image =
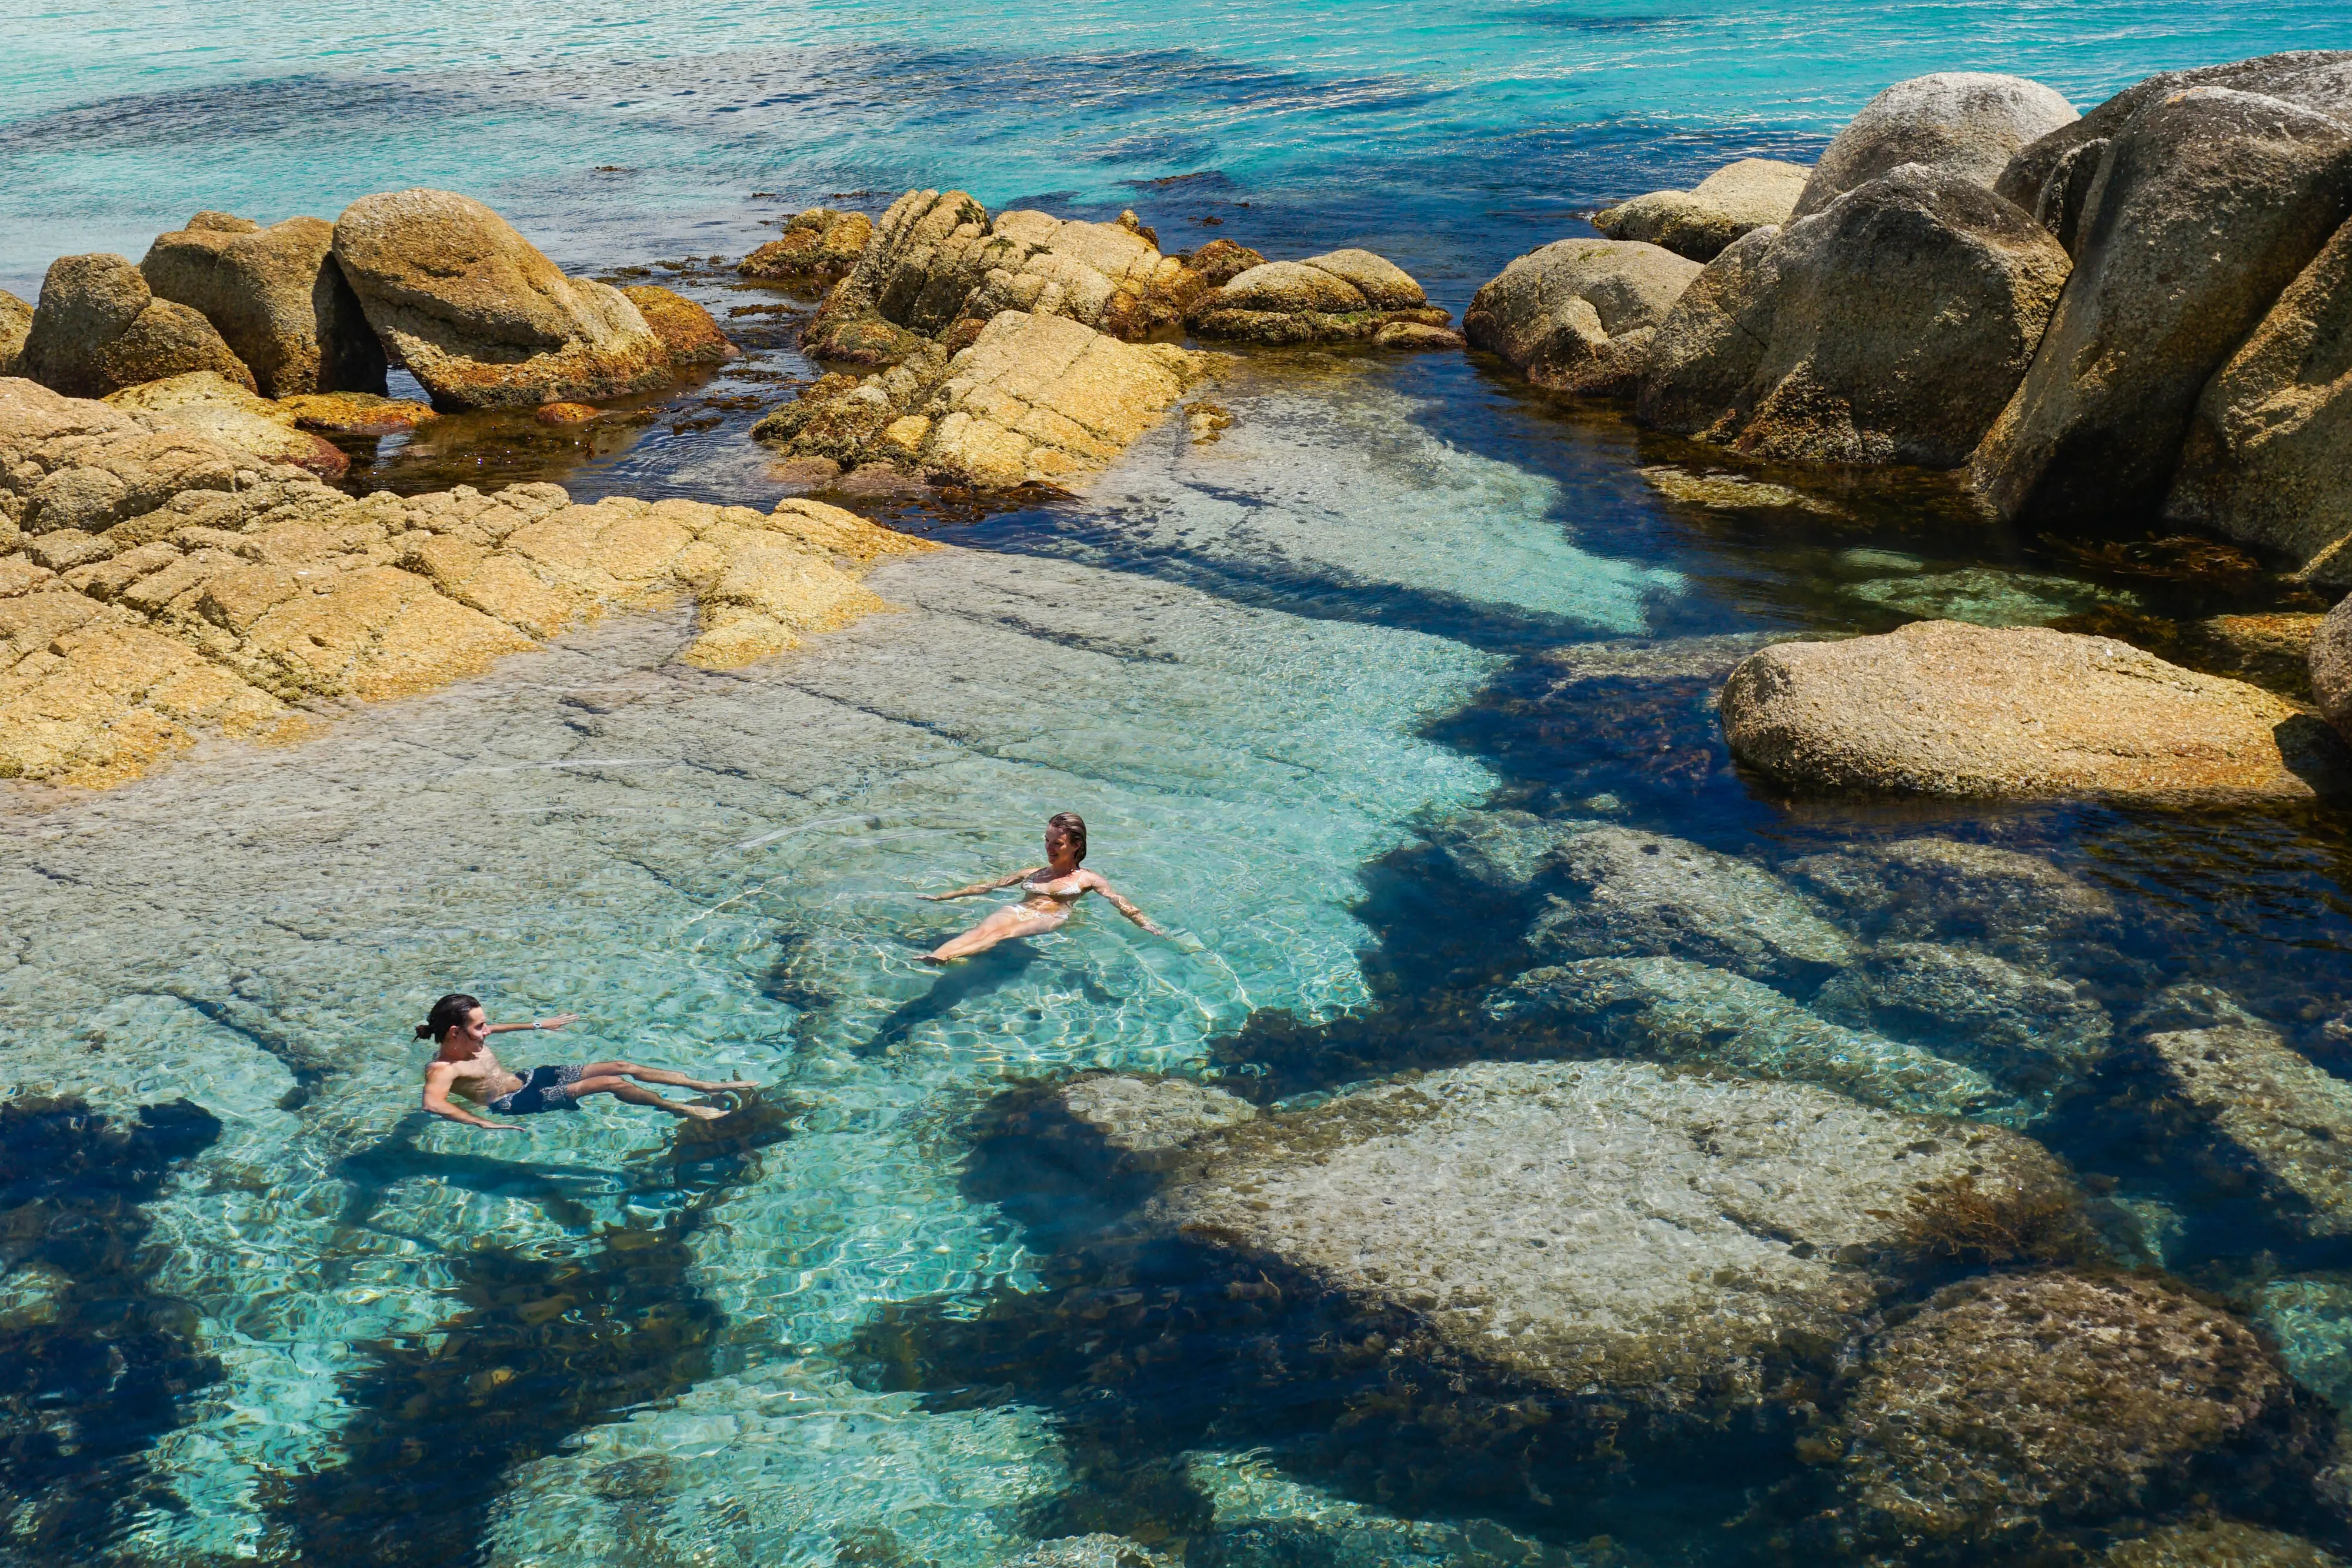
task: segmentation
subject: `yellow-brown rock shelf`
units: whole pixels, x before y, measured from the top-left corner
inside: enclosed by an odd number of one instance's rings
[[[0,419],[0,777],[100,788],[135,778],[207,732],[268,742],[302,737],[331,700],[381,700],[453,683],[614,609],[655,607],[691,596],[698,633],[681,657],[709,668],[742,667],[887,606],[862,580],[881,558],[936,547],[822,503],[788,499],[772,512],[681,500],[607,499],[584,506],[553,484],[353,498],[299,471],[236,454],[191,451],[192,437],[173,432],[170,454],[194,485],[110,525],[20,530],[47,515],[34,497],[62,492],[88,476],[127,472],[155,437],[125,416],[56,418],[58,400],[43,394],[35,421]]]

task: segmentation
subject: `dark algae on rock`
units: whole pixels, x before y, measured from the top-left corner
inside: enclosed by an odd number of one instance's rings
[[[25,1552],[25,1561],[98,1560],[143,1507],[173,1505],[168,1491],[145,1488],[142,1453],[185,1417],[188,1401],[220,1376],[219,1363],[201,1342],[193,1309],[152,1289],[144,1203],[159,1195],[177,1165],[211,1145],[221,1130],[214,1116],[184,1100],[144,1107],[126,1124],[75,1100],[19,1097],[0,1103],[0,1520],[5,1520],[5,1550]]]

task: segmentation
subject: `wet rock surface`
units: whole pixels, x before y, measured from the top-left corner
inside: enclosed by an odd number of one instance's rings
[[[191,307],[205,315],[252,373],[257,391],[269,398],[324,392],[385,393],[385,355],[355,296],[331,255],[334,226],[315,217],[291,217],[267,228],[222,213],[200,213],[182,229],[157,237],[139,268],[156,297]]]
[[[1759,867],[1669,836],[1612,826],[1596,826],[1564,841],[1544,864],[1560,891],[1550,898],[1528,938],[1530,948],[1549,959],[1669,954],[1762,979],[1804,985],[1855,961],[1853,942],[1808,906],[1803,897]]]
[[[1801,787],[1890,791],[1957,797],[2115,796],[2159,799],[2231,798],[2305,799],[2347,784],[2340,745],[2315,718],[2281,698],[2239,682],[2192,673],[2114,641],[2032,627],[1979,628],[1954,622],[1918,622],[1886,636],[1832,644],[1781,644],[1742,663],[1724,688],[1724,731],[1736,755],[1785,783]]]
[[[1905,164],[1918,164],[1990,190],[2020,149],[2077,120],[2077,112],[2058,92],[2036,81],[1995,73],[1946,72],[1912,79],[1886,88],[1865,105],[1823,152],[1795,205],[1794,217],[1822,212],[1833,200]]]
[[[587,279],[568,278],[491,209],[470,198],[446,192],[417,189],[363,197],[343,212],[334,226],[333,256],[391,358],[413,374],[445,408],[527,407],[562,399],[604,400],[661,386],[671,378],[671,366],[662,343],[635,307],[615,289]]]
[[[1768,159],[1741,159],[1713,172],[1689,191],[1665,190],[1649,193],[1595,214],[1591,221],[1606,236],[1613,240],[1647,242],[1703,264],[1730,243],[1756,227],[1787,224],[1811,173],[1809,166]]]
[[[1594,959],[1530,970],[1490,996],[1486,1009],[1496,1018],[1565,1024],[1586,1033],[1612,1050],[1640,1058],[1721,1068],[1762,1079],[1825,1085],[1866,1104],[1918,1114],[2016,1118],[2016,1108],[1984,1072],[1917,1047],[1832,1022],[1767,985],[1729,972],[1668,956]]]
[[[2347,740],[2352,740],[2352,598],[2346,599],[2330,611],[2315,632],[2308,657],[2308,668],[2313,694],[2323,713]]]
[[[1862,964],[1830,980],[1814,998],[1814,1006],[1830,1018],[1929,1047],[1985,1071],[2011,1091],[2046,1089],[2078,1079],[2093,1069],[2107,1052],[2113,1030],[2110,1018],[2091,987],[2082,982],[2033,973],[1993,954],[1926,942],[1889,942],[1872,952]]]
[[[1811,1086],[1683,1079],[1636,1062],[1478,1065],[1349,1093],[1309,1110],[1265,1115],[1192,1143],[1198,1164],[1172,1175],[1150,1216],[1221,1251],[1277,1258],[1355,1298],[1409,1309],[1444,1347],[1547,1388],[1614,1395],[1667,1412],[1752,1407],[1769,1398],[1777,1366],[1847,1341],[1877,1292],[1868,1259],[1906,1248],[1906,1226],[1964,1174],[1981,1188],[2047,1197],[2065,1191],[2064,1178],[2040,1148],[2011,1133],[1874,1110]]]
[[[1906,164],[1844,192],[1769,237],[1760,227],[1713,263],[1659,328],[1642,373],[1639,409],[1645,421],[1767,458],[1956,467],[1968,459],[2027,371],[2070,269],[2064,250],[2029,217],[1960,174]]]
[[[1838,909],[1864,932],[1886,942],[1975,941],[2019,963],[2037,964],[2060,946],[2109,939],[2118,931],[2118,910],[2113,896],[2037,857],[2000,847],[1930,835],[1868,844],[1795,859],[1781,868],[1782,875]]]
[[[0,567],[0,776],[98,786],[130,779],[206,733],[291,740],[309,726],[298,705],[326,697],[373,700],[413,694],[471,674],[606,610],[692,595],[699,633],[681,657],[714,668],[774,655],[882,605],[858,579],[877,557],[930,547],[816,502],[786,501],[772,515],[683,500],[576,505],[555,485],[354,499],[297,469],[268,464],[156,416],[67,399],[18,380],[0,384],[0,512],[10,523]]]
[[[124,258],[107,253],[60,258],[50,266],[17,359],[17,373],[68,396],[99,397],[134,384],[190,372],[212,371],[251,390],[254,377],[206,318],[190,307],[155,297],[140,271]]]
[[[2278,1446],[2290,1470],[2296,1463],[2292,1385],[2275,1357],[2242,1322],[2157,1280],[2039,1271],[1951,1285],[1872,1344],[1838,1424],[1841,1534],[1853,1543],[1922,1559],[1987,1548],[2028,1549],[2063,1527],[2155,1510],[2191,1494],[2196,1462],[2220,1449]]]
[[[2232,1520],[2210,1519],[2170,1526],[2111,1546],[2097,1559],[2104,1568],[2335,1568],[2342,1560],[2307,1539]]]
[[[1571,239],[1558,241],[1516,259],[1476,292],[1464,318],[1464,331],[1471,345],[1494,352],[1539,386],[1582,395],[1624,395],[1632,390],[1654,329],[1700,270],[1696,264],[1654,245],[1631,241]]]
[[[740,351],[726,337],[709,310],[670,289],[656,285],[638,285],[621,289],[622,295],[636,307],[662,347],[673,369],[714,366],[739,356]]]
[[[0,376],[15,376],[22,374],[18,367],[18,360],[35,312],[33,305],[5,290],[0,290]]]
[[[2254,1020],[2149,1033],[2139,1047],[2155,1061],[2179,1098],[2210,1121],[2217,1134],[2245,1154],[2266,1178],[2290,1196],[2287,1222],[2315,1237],[2352,1234],[2352,1088],[2292,1048],[2276,1032]]]

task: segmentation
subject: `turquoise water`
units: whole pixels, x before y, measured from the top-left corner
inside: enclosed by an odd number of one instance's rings
[[[1221,395],[1237,419],[1214,446],[1155,431],[1083,499],[992,513],[892,513],[957,548],[887,566],[873,582],[897,607],[782,660],[720,677],[677,665],[681,621],[618,620],[458,689],[343,717],[326,739],[285,752],[222,747],[103,798],[0,797],[0,1088],[80,1098],[119,1124],[184,1097],[218,1120],[123,1206],[58,1198],[120,1247],[5,1254],[0,1334],[29,1334],[71,1428],[46,1466],[0,1464],[15,1551],[51,1560],[986,1564],[1082,1515],[1072,1407],[997,1367],[985,1399],[872,1374],[857,1345],[886,1307],[964,1319],[1042,1285],[1054,1241],[966,1181],[967,1118],[1006,1082],[1092,1067],[1209,1073],[1301,1093],[1487,1047],[1459,1019],[1517,948],[1528,909],[1467,885],[1431,847],[1496,808],[1621,819],[1767,863],[1931,832],[2042,854],[2119,901],[2116,930],[2059,958],[2119,1021],[2170,982],[2219,984],[2336,1068],[2352,1037],[2346,825],[2324,811],[2210,818],[2094,809],[1869,809],[1783,802],[1729,765],[1706,704],[1717,677],[1688,638],[1799,628],[1876,630],[1937,608],[2006,624],[2119,608],[2261,608],[2061,560],[1960,513],[1944,488],[1903,480],[1727,510],[1675,501],[1662,472],[1710,460],[1454,358],[1307,359],[1255,363]],[[0,117],[0,280],[26,292],[59,250],[124,249],[204,205],[274,217],[412,183],[482,195],[578,267],[745,250],[762,219],[841,191],[873,207],[917,181],[1084,213],[1135,205],[1174,247],[1213,233],[1286,252],[1360,240],[1399,257],[1454,308],[1509,255],[1574,229],[1573,212],[1756,150],[1802,155],[1886,80],[1934,68],[2018,68],[2088,102],[2151,69],[2348,40],[2334,5],[2078,5],[1152,6],[639,6],[625,12],[382,5],[11,8]],[[1572,1511],[1498,1521],[1440,1506],[1410,1521],[1286,1457],[1281,1431],[1168,1399],[1161,1451],[1235,1561],[1553,1562],[1591,1532]],[[701,1143],[614,1106],[493,1142],[416,1114],[414,1020],[448,988],[476,990],[498,1016],[581,1011],[562,1058],[623,1055],[771,1085],[737,1131]],[[2117,1131],[2105,1085],[2037,1129],[2168,1238],[2168,1262],[2221,1293],[2287,1289],[2315,1387],[2350,1352],[2326,1308],[2348,1260]],[[940,977],[916,958],[962,921],[913,896],[1026,863],[1045,815],[1085,812],[1100,868],[1178,935],[1160,943],[1099,912]],[[482,459],[494,475],[761,503],[778,486],[736,416],[590,455],[520,447]],[[159,1405],[70,1361],[40,1316],[130,1300],[155,1317],[134,1365],[180,1384]],[[746,368],[807,368],[770,344]]]

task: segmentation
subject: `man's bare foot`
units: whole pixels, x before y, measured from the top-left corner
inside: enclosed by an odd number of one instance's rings
[[[724,1108],[688,1104],[677,1108],[685,1114],[704,1121],[715,1121],[730,1113]]]

